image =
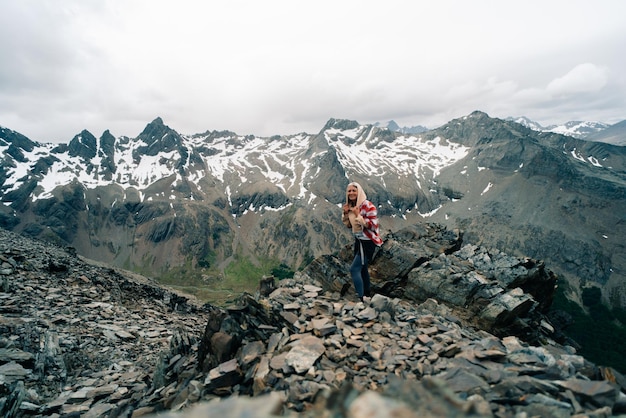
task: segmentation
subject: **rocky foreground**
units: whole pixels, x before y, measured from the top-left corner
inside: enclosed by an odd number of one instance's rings
[[[134,417],[140,416],[311,417],[436,417],[447,416],[498,417],[608,417],[626,413],[626,379],[615,370],[596,366],[577,354],[545,315],[555,278],[540,263],[463,245],[459,234],[423,225],[388,237],[371,270],[377,294],[361,303],[349,291],[345,262],[350,252],[318,259],[293,279],[277,282],[265,277],[256,295],[243,295],[235,305],[224,309],[198,303],[142,277],[87,262],[68,249],[54,247],[0,230],[0,414],[5,417],[29,416]]]

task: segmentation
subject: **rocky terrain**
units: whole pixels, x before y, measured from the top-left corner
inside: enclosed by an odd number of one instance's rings
[[[41,416],[67,415],[78,412],[93,416],[101,416],[111,412],[113,405],[124,411],[126,404],[137,401],[151,384],[152,375],[162,353],[182,330],[187,335],[199,335],[206,324],[206,315],[199,305],[140,276],[86,262],[71,249],[65,249],[26,239],[0,229],[0,397],[0,416],[36,415]],[[104,397],[108,400],[105,406],[85,404]]]
[[[353,296],[346,270],[351,248],[318,258],[292,279],[261,278],[256,294],[244,294],[232,305],[222,308],[200,304],[140,276],[83,259],[71,248],[54,247],[0,229],[0,415],[8,417],[34,416],[129,417],[147,416],[310,417],[440,417],[445,416],[498,417],[608,417],[626,413],[626,378],[614,370],[590,362],[576,353],[575,344],[566,338],[547,314],[557,279],[541,261],[510,256],[502,252],[464,243],[461,231],[452,231],[435,224],[418,224],[385,236],[385,242],[371,267],[375,294],[362,303]]]

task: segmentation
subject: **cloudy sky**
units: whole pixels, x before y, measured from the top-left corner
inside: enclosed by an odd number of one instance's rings
[[[626,0],[529,0],[525,1],[449,0],[425,1],[336,0],[332,1],[256,0],[0,0],[0,124],[40,142],[67,142],[84,128],[98,137],[108,128],[114,136],[137,136],[156,116],[183,135],[225,129],[241,134],[270,135],[318,132],[329,118],[353,119],[363,123],[395,121],[402,126],[423,125],[431,129],[480,109],[493,117],[526,116],[544,125],[563,123],[570,120],[594,120],[613,124],[626,118]]]

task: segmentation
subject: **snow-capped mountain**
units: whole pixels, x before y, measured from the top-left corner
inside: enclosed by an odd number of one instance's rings
[[[318,187],[310,181],[324,174],[315,163],[328,157],[329,150],[350,178],[376,176],[383,188],[393,190],[396,186],[388,180],[405,177],[427,184],[439,171],[467,154],[467,147],[443,141],[439,138],[428,140],[406,135],[393,136],[388,130],[359,125],[355,122],[330,120],[319,135],[300,134],[286,137],[263,138],[252,136],[239,136],[232,132],[208,132],[191,136],[180,135],[157,118],[135,139],[121,137],[117,141],[106,131],[99,141],[88,131],[84,131],[74,137],[68,145],[39,144],[28,141],[19,151],[19,157],[6,160],[6,180],[3,185],[3,195],[10,196],[34,182],[38,184],[27,196],[33,201],[51,198],[58,187],[76,182],[89,189],[113,186],[136,189],[141,201],[191,199],[203,199],[215,192],[213,187],[206,188],[207,180],[219,184],[235,216],[246,210],[262,210],[254,204],[237,209],[232,206],[243,191],[269,188],[285,196],[280,205],[271,207],[275,210],[296,200],[313,202],[320,197],[338,203],[343,196]],[[155,185],[166,181],[174,191],[183,183],[187,183],[188,193],[182,196],[178,193],[167,194]],[[13,148],[6,142],[1,150],[8,154]],[[407,202],[390,202],[391,206],[405,207]]]
[[[620,122],[610,126],[608,128],[585,137],[586,140],[602,142],[622,146],[626,145],[626,120]]]
[[[400,127],[394,120],[390,120],[385,124],[378,122],[373,125],[379,127],[383,127],[395,132],[399,132],[405,134],[417,134],[428,131],[429,129],[423,126],[419,125],[412,126],[408,127]]]
[[[107,130],[98,138],[84,130],[65,145],[39,144],[7,128],[0,128],[0,226],[32,236],[74,246],[81,255],[157,276],[176,265],[191,269],[223,269],[231,259],[276,259],[296,269],[317,256],[337,251],[352,241],[340,220],[340,209],[349,180],[361,182],[370,200],[377,205],[384,234],[398,229],[410,222],[438,222],[463,231],[467,242],[485,243],[506,252],[542,259],[566,277],[600,283],[624,305],[626,292],[622,290],[626,268],[622,238],[626,232],[623,216],[626,211],[626,148],[528,129],[516,122],[494,119],[479,111],[432,130],[413,135],[350,120],[330,119],[319,133],[268,137],[242,136],[230,131],[209,131],[189,136],[179,134],[157,117],[136,137],[115,137]]]
[[[176,262],[189,250],[184,242],[178,251],[128,249],[138,235],[155,243],[191,237],[198,242],[195,258],[222,260],[240,250],[231,246],[241,242],[245,254],[257,254],[259,246],[268,244],[266,234],[268,222],[276,222],[282,234],[293,230],[294,237],[304,230],[323,230],[294,245],[271,244],[262,251],[296,266],[319,253],[331,251],[331,244],[346,233],[336,228],[337,207],[345,197],[344,190],[349,179],[366,181],[369,194],[385,196],[380,206],[381,215],[401,217],[412,211],[427,213],[439,206],[439,200],[429,191],[438,172],[466,155],[466,147],[437,138],[427,140],[349,121],[330,119],[320,133],[265,138],[238,135],[232,132],[207,132],[190,136],[181,135],[156,118],[135,138],[115,138],[107,131],[97,140],[88,130],[78,134],[66,145],[39,144],[5,128],[1,131],[0,150],[2,157],[2,225],[36,236],[44,236],[73,244],[89,257],[158,271]],[[298,222],[283,223],[282,218],[297,214]],[[148,251],[159,253],[159,260],[145,259]],[[37,222],[24,222],[25,213],[32,213]],[[299,221],[298,217],[312,211],[317,215]],[[200,222],[200,218],[207,220],[195,228],[188,225]],[[289,243],[292,236],[280,240]],[[238,233],[245,223],[247,230]]]
[[[521,117],[510,117],[505,120],[509,121],[512,121],[520,124],[530,129],[537,131],[545,131],[546,129],[538,123],[524,116],[519,116]]]
[[[569,121],[562,125],[550,125],[543,130],[550,132],[558,133],[576,138],[580,138],[585,139],[591,135],[602,131],[608,128],[610,125],[604,123],[591,121]]]
[[[523,117],[509,117],[507,120],[513,121],[536,131],[557,133],[573,137],[579,139],[586,139],[590,136],[601,132],[609,127],[610,125],[601,122],[587,121],[570,121],[560,125],[550,125],[545,127],[534,121],[533,121],[526,117],[522,116]]]

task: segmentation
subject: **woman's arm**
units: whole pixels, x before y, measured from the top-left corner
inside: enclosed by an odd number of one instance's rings
[[[360,223],[364,227],[371,230],[374,230],[378,224],[377,214],[377,210],[375,206],[369,201],[365,201],[361,206],[359,215],[357,216],[356,221]]]
[[[351,228],[352,226],[350,222],[348,213],[350,209],[348,205],[346,204],[344,204],[342,210],[343,208],[342,215],[342,221],[344,225],[348,228]]]
[[[346,227],[351,228],[352,226],[349,219],[348,214],[344,213],[343,215],[342,213],[342,221],[343,223]]]

